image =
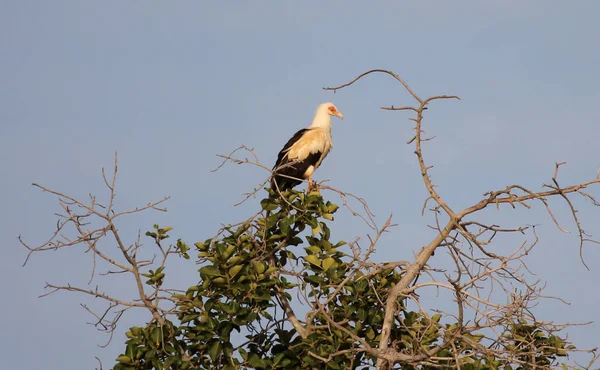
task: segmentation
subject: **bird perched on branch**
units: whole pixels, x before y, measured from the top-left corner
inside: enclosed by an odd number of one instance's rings
[[[318,106],[312,124],[307,128],[302,129],[295,133],[279,153],[277,160],[273,169],[273,176],[271,182],[272,188],[281,191],[293,188],[307,178],[309,183],[309,191],[315,186],[312,179],[312,175],[333,147],[331,132],[331,117],[335,116],[343,119],[343,114],[337,109],[333,103],[327,102]]]

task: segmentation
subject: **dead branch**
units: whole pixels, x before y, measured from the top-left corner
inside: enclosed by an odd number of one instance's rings
[[[168,302],[173,306],[172,292],[157,285],[150,294],[143,280],[143,274],[156,263],[156,267],[165,266],[168,255],[173,253],[170,247],[165,251],[160,247],[162,258],[157,263],[154,259],[147,261],[137,259],[137,252],[142,245],[139,232],[137,241],[129,245],[123,241],[115,222],[117,218],[149,210],[167,211],[159,206],[167,201],[169,197],[129,210],[115,211],[116,182],[118,167],[118,158],[115,152],[112,175],[109,179],[104,168],[102,170],[103,181],[108,191],[106,207],[102,205],[90,194],[88,202],[38,184],[32,184],[43,191],[57,197],[63,213],[57,213],[58,220],[56,229],[48,239],[40,245],[32,246],[27,243],[19,236],[19,243],[29,251],[23,265],[27,263],[32,254],[52,250],[59,250],[84,246],[86,251],[92,251],[93,264],[88,285],[95,276],[104,276],[117,273],[131,274],[137,290],[136,296],[131,299],[121,299],[100,291],[99,285],[92,289],[76,286],[71,284],[63,285],[45,284],[51,291],[40,296],[43,297],[61,291],[73,292],[101,299],[109,303],[108,308],[102,313],[96,313],[86,305],[81,305],[97,320],[92,324],[100,330],[107,332],[111,337],[117,323],[125,311],[131,308],[144,308],[150,312],[154,320],[162,324],[166,315],[173,314],[172,307],[163,307],[163,302]],[[114,269],[106,272],[97,272],[97,260],[103,261]],[[116,243],[118,253],[114,254],[114,248],[107,248],[104,244],[114,245]],[[90,225],[98,225],[99,221],[100,226],[90,228]],[[113,312],[112,317],[108,318],[109,312]],[[162,291],[166,295],[158,295]]]
[[[425,163],[422,144],[432,138],[423,138],[423,114],[428,103],[441,99],[460,99],[452,95],[439,95],[424,99],[420,98],[400,76],[388,70],[376,69],[365,72],[349,82],[335,87],[323,88],[334,92],[352,85],[365,76],[375,73],[387,74],[397,80],[417,102],[417,106],[380,107],[388,111],[409,111],[415,113],[415,117],[409,119],[415,122],[415,135],[407,144],[415,144],[415,153],[423,182],[428,194],[423,207],[423,214],[430,200],[437,204],[431,210],[435,216],[437,236],[417,253],[414,261],[407,263],[402,278],[389,292],[386,302],[379,349],[374,350],[369,347],[368,352],[377,355],[377,369],[386,369],[397,362],[435,366],[441,358],[435,357],[435,353],[407,358],[398,355],[390,346],[390,335],[400,302],[421,288],[431,286],[451,290],[456,295],[458,316],[448,314],[461,322],[466,314],[466,309],[470,309],[477,325],[461,327],[458,334],[464,340],[465,335],[485,327],[502,336],[499,330],[517,314],[535,320],[529,310],[536,305],[537,300],[545,297],[535,283],[529,284],[521,271],[530,273],[523,259],[539,241],[533,228],[534,241],[529,244],[525,242],[504,258],[492,252],[487,247],[498,234],[524,233],[531,228],[526,226],[508,228],[497,225],[486,225],[476,220],[464,220],[494,203],[498,208],[501,204],[518,205],[529,208],[531,200],[541,202],[558,229],[565,232],[554,215],[547,200],[555,196],[561,196],[569,206],[579,234],[580,255],[583,262],[582,251],[585,242],[599,243],[588,238],[582,227],[575,208],[568,195],[575,193],[580,194],[596,206],[600,206],[596,199],[581,190],[600,182],[598,178],[582,183],[565,187],[560,186],[557,179],[558,168],[565,163],[557,163],[552,179],[554,185],[543,185],[551,190],[533,191],[519,185],[511,185],[502,190],[492,191],[484,194],[485,198],[460,211],[455,211],[436,189],[430,174],[432,167]],[[434,276],[432,281],[413,284],[420,275],[428,272],[427,263],[439,246],[446,246],[456,266],[457,277],[451,278],[446,275],[447,283],[436,281]],[[499,287],[508,295],[512,294],[509,284],[520,283],[528,294],[515,306],[492,301],[491,295],[495,287]],[[480,352],[508,359],[517,363],[524,362],[507,351],[472,343]],[[440,210],[448,217],[444,226],[439,223]],[[465,253],[459,246],[466,243],[470,248],[470,254]],[[474,234],[466,229],[470,226],[476,226],[481,229]],[[458,369],[459,358],[455,356],[444,360],[454,360]],[[548,331],[554,330],[551,324],[544,324]],[[452,341],[445,340],[442,346],[449,346]],[[481,295],[487,290],[487,298]],[[480,239],[488,234],[486,240]],[[463,282],[463,275],[468,277]]]

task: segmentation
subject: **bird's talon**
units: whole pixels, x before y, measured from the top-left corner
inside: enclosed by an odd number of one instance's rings
[[[314,191],[315,192],[320,193],[320,190],[318,185],[316,181],[310,181],[308,187],[307,192],[309,193]]]

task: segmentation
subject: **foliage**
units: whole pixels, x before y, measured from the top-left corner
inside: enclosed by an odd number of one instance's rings
[[[125,351],[117,359],[115,370],[138,369],[376,369],[543,369],[572,366],[562,362],[569,353],[588,352],[593,357],[585,369],[589,369],[600,356],[592,350],[577,349],[566,341],[565,329],[573,324],[537,320],[534,313],[547,296],[543,293],[544,285],[527,267],[526,258],[539,241],[533,221],[517,227],[482,221],[481,212],[490,206],[502,211],[542,205],[559,230],[564,231],[554,214],[549,199],[554,198],[566,202],[576,229],[581,259],[584,243],[600,243],[584,231],[573,197],[585,198],[592,207],[600,207],[600,202],[587,189],[600,184],[600,178],[567,186],[559,185],[558,172],[563,163],[556,163],[552,180],[539,191],[517,184],[489,191],[461,211],[440,195],[432,179],[432,166],[424,161],[423,148],[433,138],[424,138],[423,115],[429,104],[440,99],[459,99],[445,94],[422,99],[401,77],[388,70],[370,70],[344,85],[324,89],[336,91],[348,87],[369,74],[382,73],[398,81],[416,102],[415,106],[385,107],[381,109],[413,112],[414,135],[408,143],[414,146],[419,173],[427,193],[421,213],[431,215],[428,225],[434,235],[422,235],[429,240],[406,261],[376,262],[371,257],[381,236],[391,227],[391,215],[383,225],[378,227],[363,198],[323,185],[318,188],[337,194],[350,214],[361,217],[374,232],[365,244],[357,240],[347,243],[331,236],[330,226],[339,207],[323,198],[319,191],[307,193],[291,190],[280,194],[268,188],[268,196],[260,202],[261,210],[253,217],[220,230],[215,237],[191,245],[180,239],[166,247],[172,228],[156,225],[145,234],[157,246],[145,255],[140,233],[135,241],[125,241],[116,226],[121,218],[147,210],[165,211],[161,206],[169,197],[129,210],[115,211],[116,155],[111,180],[102,172],[109,195],[102,205],[92,194],[87,201],[35,184],[39,189],[57,196],[61,210],[54,235],[36,247],[18,239],[29,252],[26,262],[33,253],[83,246],[93,262],[90,280],[113,274],[133,278],[137,289],[133,296],[122,300],[108,293],[75,284],[58,285],[47,283],[50,292],[67,291],[87,295],[108,304],[103,313],[83,305],[95,318],[93,325],[112,336],[122,315],[131,309],[147,310],[151,317],[146,325],[129,328]],[[200,264],[198,282],[184,291],[167,286],[167,260],[171,255]],[[249,148],[242,146],[223,158],[225,162],[253,165],[270,171]],[[424,305],[420,300],[433,289],[445,293],[442,304]],[[512,237],[498,249],[493,246],[512,234],[524,238],[516,245]],[[431,257],[440,250],[445,266],[433,265]],[[364,208],[358,213],[349,205],[349,197]],[[97,262],[110,268],[97,273]],[[336,230],[353,233],[339,224]],[[263,189],[259,185],[246,199]]]
[[[377,358],[365,349],[378,347],[388,291],[401,279],[402,269],[390,267],[371,273],[360,266],[354,255],[344,252],[345,241],[332,241],[328,224],[339,206],[324,200],[318,192],[304,193],[292,190],[285,193],[283,199],[274,194],[261,201],[262,216],[223,229],[218,237],[195,243],[200,263],[198,284],[190,287],[185,294],[177,294],[177,323],[167,321],[162,327],[153,321],[145,328],[135,327],[130,329],[125,353],[118,357],[115,370],[138,369],[358,369],[373,366]],[[457,323],[441,323],[442,315],[404,309],[401,298],[401,314],[396,316],[391,337],[396,351],[415,355],[434,348],[445,339],[460,331]],[[504,335],[512,342],[510,350],[520,354],[523,361],[534,351],[536,364],[545,365],[553,363],[557,356],[566,356],[565,342],[556,336],[548,335],[533,323],[517,322]],[[470,334],[438,352],[444,366],[456,367],[455,358],[461,356],[461,368],[482,369],[509,368],[510,362],[476,354],[483,335]],[[295,296],[299,298],[297,306],[308,305],[309,309],[303,327],[297,328],[287,320],[286,308]],[[306,329],[307,335],[300,335]]]

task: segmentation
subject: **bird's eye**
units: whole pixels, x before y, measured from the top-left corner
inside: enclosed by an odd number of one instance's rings
[[[329,111],[333,113],[336,112],[336,108],[334,106],[330,106],[328,109]]]

